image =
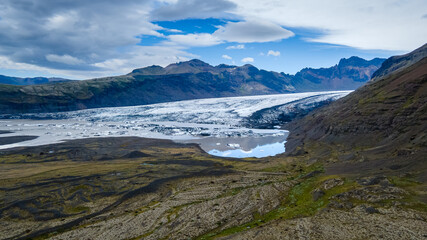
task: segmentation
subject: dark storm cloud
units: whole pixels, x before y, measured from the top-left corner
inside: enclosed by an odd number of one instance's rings
[[[11,61],[31,64],[54,69],[71,69],[86,70],[93,69],[90,64],[102,61],[108,58],[116,57],[119,53],[118,49],[125,46],[134,45],[141,41],[135,37],[143,34],[148,35],[160,35],[155,30],[160,28],[147,20],[151,5],[148,1],[134,0],[109,1],[101,0],[3,0],[0,3],[0,55],[7,56]]]
[[[158,8],[151,13],[151,18],[158,21],[167,20],[178,20],[182,19],[191,18],[204,19],[213,17],[216,18],[230,17],[232,15],[225,12],[235,9],[237,7],[235,3],[230,2],[226,0],[207,1],[205,0],[178,0],[178,2],[174,4],[170,4],[162,6]]]

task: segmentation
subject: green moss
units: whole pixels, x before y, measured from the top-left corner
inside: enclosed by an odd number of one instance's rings
[[[72,214],[86,212],[90,212],[90,208],[89,207],[78,205],[80,206],[65,206],[64,211],[67,213]]]
[[[134,212],[134,216],[136,216],[140,214],[145,212],[155,205],[159,203],[158,201],[153,201],[151,202],[147,205],[137,209]]]
[[[392,176],[387,179],[395,186],[405,189],[408,193],[402,199],[396,200],[402,203],[402,207],[419,211],[427,212],[427,204],[420,195],[423,195],[426,187],[426,185],[419,182],[415,180],[410,177],[402,177]]]
[[[415,201],[405,206],[408,208],[419,211],[426,212],[427,212],[427,203],[419,201]]]
[[[381,91],[376,94],[376,95],[371,98],[363,98],[359,100],[358,105],[362,106],[367,104],[374,103],[383,103],[386,98],[386,94],[383,92]]]
[[[203,202],[201,201],[196,201],[194,202],[193,202],[181,205],[174,207],[168,211],[167,220],[168,218],[168,223],[171,222],[171,218],[173,215],[178,216],[179,211],[185,207],[195,204]]]
[[[404,109],[405,109],[409,107],[413,104],[414,101],[413,97],[411,97],[404,103],[403,108]]]
[[[312,193],[314,189],[319,188],[322,183],[326,180],[338,176],[318,176],[307,179],[299,179],[302,181],[293,187],[286,198],[279,207],[263,215],[256,213],[253,214],[253,220],[245,224],[218,231],[219,228],[197,238],[198,239],[213,239],[217,237],[226,236],[247,230],[256,227],[260,226],[268,222],[279,219],[290,219],[302,217],[312,216],[321,209],[327,206],[329,202],[329,198],[334,195],[348,191],[357,187],[357,183],[347,180],[341,185],[325,191],[325,195],[316,201],[313,200]],[[320,164],[316,164],[304,169],[304,173],[299,175],[304,175],[306,171],[308,172],[324,170]]]
[[[70,189],[69,192],[71,194],[77,191],[81,190],[85,190],[90,191],[90,187],[89,187],[85,185],[77,185],[79,186],[75,186]]]
[[[398,187],[404,187],[402,188],[408,187],[420,185],[420,183],[412,179],[407,177],[403,177],[391,176],[390,178],[389,176],[389,181],[394,185]]]
[[[20,154],[12,154],[14,155],[10,155],[2,156],[0,158],[0,163],[2,164],[19,163],[27,162],[28,158],[32,157],[33,156],[28,156]]]
[[[279,207],[263,215],[261,215],[257,212],[253,214],[253,220],[247,223],[222,230],[219,227],[195,239],[203,240],[212,239],[237,233],[256,227],[260,226],[268,222],[278,219],[290,219],[302,217],[312,216],[321,209],[327,206],[330,197],[357,187],[357,183],[347,180],[341,185],[325,191],[325,195],[316,201],[313,200],[312,194],[313,190],[320,187],[325,180],[337,177],[338,176],[317,176],[306,179],[301,178],[299,183],[294,186],[289,192],[287,197]],[[321,165],[317,164],[307,167],[304,171],[310,172],[324,169]]]

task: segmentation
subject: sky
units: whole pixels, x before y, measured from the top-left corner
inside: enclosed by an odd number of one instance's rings
[[[0,5],[0,75],[28,77],[44,76],[83,79],[126,74],[134,69],[154,65],[165,66],[169,64],[196,58],[213,65],[222,64],[238,65],[251,64],[262,69],[293,74],[305,67],[329,67],[335,65],[342,58],[357,56],[367,59],[403,54],[420,47],[427,42],[427,0],[419,0],[262,0],[89,0],[1,0]]]

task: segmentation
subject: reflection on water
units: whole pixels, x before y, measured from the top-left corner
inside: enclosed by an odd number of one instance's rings
[[[280,134],[276,134],[264,136],[254,137],[227,137],[221,138],[213,137],[198,139],[188,140],[184,142],[191,143],[198,143],[203,150],[212,155],[223,157],[232,157],[237,158],[254,157],[259,158],[276,155],[285,152],[285,144],[288,133],[286,132],[280,132]]]
[[[284,145],[286,141],[282,142],[277,142],[275,143],[258,146],[248,151],[246,151],[242,149],[238,149],[222,151],[215,149],[208,151],[208,153],[215,156],[224,157],[232,157],[237,158],[254,157],[261,158],[263,157],[272,156],[285,152],[285,145]]]

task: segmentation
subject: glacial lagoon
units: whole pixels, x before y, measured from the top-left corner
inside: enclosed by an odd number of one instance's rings
[[[264,157],[273,156],[285,152],[285,142],[289,132],[281,130],[272,131],[266,132],[259,136],[227,137],[211,137],[184,141],[190,143],[198,143],[203,150],[212,155],[222,157],[242,158],[251,157],[261,158]]]

